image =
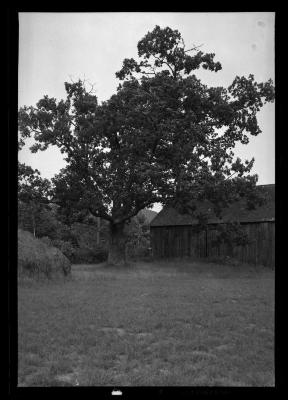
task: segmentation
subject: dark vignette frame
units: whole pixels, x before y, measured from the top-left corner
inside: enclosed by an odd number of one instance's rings
[[[282,127],[284,112],[284,86],[285,82],[283,53],[285,53],[284,34],[285,21],[284,11],[276,7],[263,7],[262,1],[258,7],[241,2],[242,7],[233,8],[230,2],[229,7],[206,8],[202,5],[193,9],[170,7],[149,9],[133,5],[120,9],[112,6],[110,10],[106,8],[90,9],[78,7],[60,8],[54,7],[41,9],[40,4],[35,7],[12,7],[6,8],[6,17],[7,37],[6,41],[7,61],[6,67],[7,75],[6,85],[7,91],[6,101],[7,109],[8,153],[8,225],[8,270],[8,288],[7,297],[8,301],[7,314],[8,319],[7,340],[7,359],[8,363],[7,374],[7,387],[9,395],[38,395],[70,394],[92,394],[99,398],[116,398],[111,395],[113,389],[122,391],[122,398],[148,397],[152,396],[164,398],[170,395],[191,398],[195,396],[241,395],[241,398],[249,394],[267,397],[277,393],[285,385],[284,372],[281,366],[281,343],[286,337],[284,327],[284,301],[280,299],[284,288],[285,255],[284,257],[286,226],[285,221],[287,214],[284,210],[285,191],[287,156],[285,152],[287,140],[286,133]],[[19,39],[18,12],[26,12],[77,12],[126,11],[213,12],[240,12],[267,11],[276,12],[275,22],[276,102],[276,220],[276,254],[275,285],[275,374],[276,388],[239,388],[217,387],[112,387],[79,387],[17,388],[18,353],[17,344],[18,331],[17,326],[18,319],[17,310],[17,168],[17,149],[18,77],[18,49]]]

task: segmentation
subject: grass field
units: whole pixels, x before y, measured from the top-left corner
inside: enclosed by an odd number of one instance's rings
[[[20,282],[18,292],[18,386],[101,386],[105,385],[118,386],[175,386],[274,386],[274,272],[265,268],[222,266],[213,264],[162,262],[158,263],[138,263],[129,268],[109,268],[99,265],[73,265],[71,278],[62,281]]]

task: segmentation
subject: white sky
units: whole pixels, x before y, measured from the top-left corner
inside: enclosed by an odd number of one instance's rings
[[[203,70],[196,71],[196,75],[208,86],[229,86],[236,75],[248,77],[251,72],[259,83],[274,77],[274,20],[275,14],[270,12],[244,13],[167,13],[130,12],[103,13],[19,13],[19,69],[18,78],[19,92],[18,101],[19,107],[33,105],[46,94],[59,100],[65,97],[64,82],[81,78],[93,83],[99,102],[106,100],[115,92],[119,82],[115,76],[115,72],[121,69],[123,58],[137,58],[137,43],[149,31],[159,24],[161,28],[168,26],[173,29],[178,29],[184,39],[186,46],[203,44],[200,51],[216,53],[215,60],[221,62],[222,70],[215,73]],[[275,103],[265,105],[257,116],[262,133],[256,137],[251,137],[248,145],[238,145],[235,150],[237,156],[250,159],[254,156],[256,160],[252,172],[259,175],[259,184],[275,183]],[[43,177],[51,178],[65,165],[61,153],[56,147],[33,155],[26,145],[19,154],[19,160],[40,170]],[[155,210],[160,210],[156,205]]]

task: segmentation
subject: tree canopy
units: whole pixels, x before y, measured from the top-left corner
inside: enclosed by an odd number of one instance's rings
[[[256,116],[263,105],[274,100],[274,87],[271,79],[264,83],[257,83],[252,74],[247,77],[236,77],[228,88],[206,86],[194,75],[200,67],[215,73],[222,69],[221,63],[214,60],[216,54],[204,53],[196,45],[188,49],[179,32],[168,27],[163,29],[157,26],[138,43],[138,60],[124,59],[122,68],[116,74],[120,81],[117,92],[99,105],[94,92],[87,89],[84,81],[65,83],[67,99],[59,101],[46,95],[34,106],[22,107],[19,112],[19,129],[22,142],[28,137],[34,136],[35,143],[31,148],[32,152],[43,151],[52,145],[57,146],[64,155],[67,165],[52,180],[53,198],[66,212],[68,218],[76,214],[87,213],[107,219],[113,227],[129,220],[143,208],[152,206],[155,202],[174,205],[194,213],[193,202],[206,198],[212,201],[219,214],[224,206],[241,196],[255,197],[255,187],[258,175],[250,175],[254,160],[235,159],[233,149],[237,143],[248,144],[250,135],[255,136],[261,133]]]

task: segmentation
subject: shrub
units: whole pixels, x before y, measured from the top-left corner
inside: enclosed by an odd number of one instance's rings
[[[140,214],[133,218],[127,226],[126,229],[126,235],[127,239],[126,246],[126,254],[128,258],[137,259],[150,257],[151,253],[150,245],[150,237],[149,226],[146,221],[145,216]]]
[[[73,247],[71,243],[63,240],[53,240],[52,242],[53,246],[54,246],[60,250],[72,263],[74,260],[75,248]]]
[[[102,248],[97,249],[93,250],[88,248],[77,248],[74,253],[73,260],[73,262],[78,263],[98,263],[106,261],[108,257],[108,252],[106,249]]]
[[[128,257],[134,259],[147,258],[151,256],[151,246],[149,237],[143,236],[136,241],[129,242],[127,243],[126,252]]]

